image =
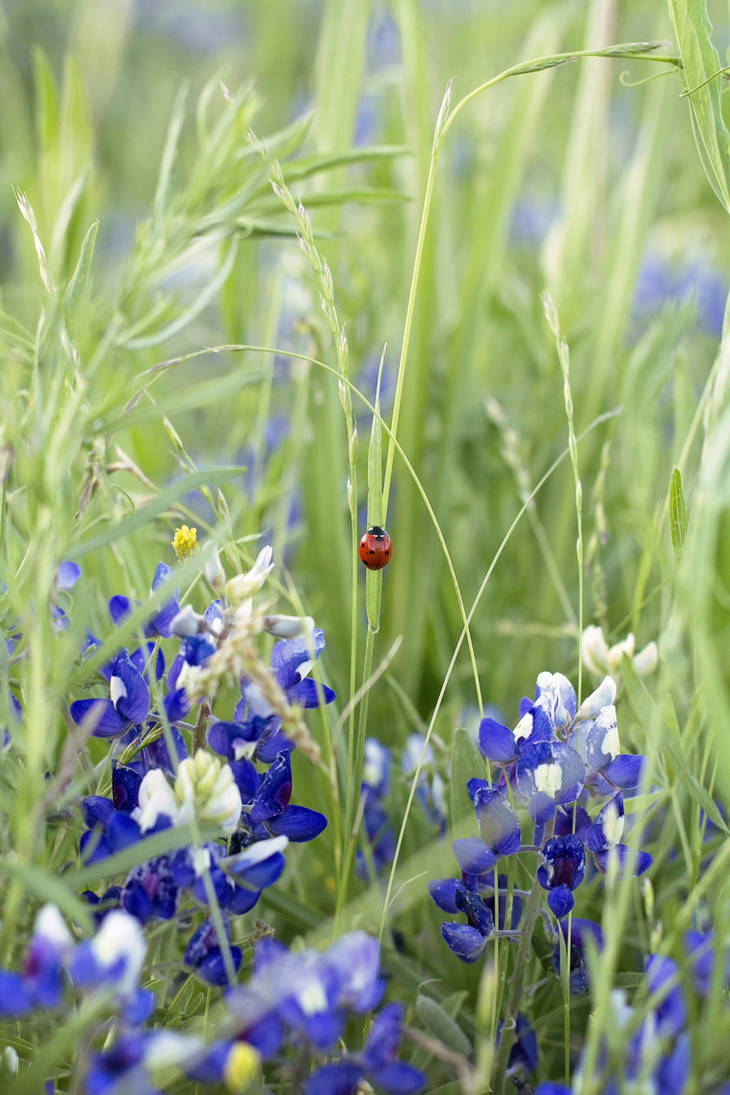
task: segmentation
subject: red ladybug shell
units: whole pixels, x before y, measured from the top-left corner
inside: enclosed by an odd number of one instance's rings
[[[380,570],[388,564],[391,558],[392,550],[391,538],[385,530],[378,526],[371,526],[359,541],[359,558],[369,570]]]

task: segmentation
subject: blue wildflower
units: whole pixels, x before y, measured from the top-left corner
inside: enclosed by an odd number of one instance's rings
[[[402,765],[405,776],[410,776],[415,773],[423,756],[423,762],[417,786],[416,795],[426,815],[438,829],[439,833],[444,833],[447,825],[446,790],[444,781],[436,769],[435,759],[431,745],[425,746],[425,736],[419,733],[412,733],[407,739],[402,756]]]
[[[583,880],[585,868],[585,852],[583,842],[575,834],[548,839],[541,851],[541,861],[537,871],[537,880],[544,889],[548,891],[548,905],[555,916],[560,919],[572,910],[574,903],[573,892]]]
[[[0,970],[0,1015],[19,1016],[29,1013],[39,1007],[56,1007],[62,998],[64,983],[64,969],[73,950],[73,941],[55,905],[45,905],[38,914],[26,954],[22,975],[6,970]]]
[[[356,870],[359,877],[367,881],[370,874],[370,863],[376,875],[391,863],[395,854],[396,840],[385,801],[388,797],[391,760],[391,751],[377,739],[366,738],[363,777],[361,787],[364,831],[367,843],[367,853],[358,848],[356,855]]]
[[[603,946],[603,934],[600,925],[591,920],[575,917],[568,919],[560,919],[558,922],[566,944],[570,938],[569,969],[569,990],[572,995],[580,995],[586,992],[589,984],[586,957],[586,947],[591,944],[600,950]],[[556,972],[560,976],[561,949],[558,943],[553,953],[553,965]]]
[[[375,1020],[363,1051],[357,1055],[347,1055],[337,1062],[325,1064],[313,1073],[306,1086],[306,1095],[354,1095],[360,1088],[360,1081],[364,1078],[384,1091],[393,1095],[406,1095],[422,1091],[427,1081],[426,1076],[413,1066],[397,1060],[402,1035],[403,1007],[398,1002],[385,1006]]]
[[[206,983],[217,986],[229,984],[229,976],[224,951],[229,955],[231,968],[237,975],[242,961],[242,953],[240,948],[230,945],[230,921],[224,913],[223,920],[226,938],[222,946],[215,925],[211,919],[206,919],[196,930],[190,940],[184,956],[184,965],[191,969]]]

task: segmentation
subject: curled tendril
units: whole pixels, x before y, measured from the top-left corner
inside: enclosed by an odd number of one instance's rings
[[[652,74],[637,80],[629,80],[629,70],[622,71],[619,77],[619,81],[622,86],[629,88],[636,88],[649,83],[660,78],[671,74],[671,70],[667,69]]]

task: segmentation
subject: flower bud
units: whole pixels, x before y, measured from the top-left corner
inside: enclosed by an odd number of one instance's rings
[[[273,569],[272,554],[272,547],[266,546],[258,555],[252,569],[245,574],[236,575],[226,584],[226,595],[233,604],[237,604],[259,592],[268,576]]]
[[[263,618],[263,627],[265,631],[279,638],[290,639],[311,635],[314,629],[314,621],[311,616],[301,617],[285,615],[268,615]]]
[[[229,765],[205,750],[201,749],[194,756],[184,759],[179,766],[174,786],[175,796],[180,806],[180,820],[188,821],[194,818],[219,822],[226,833],[232,833],[237,827],[242,807],[240,793]]]

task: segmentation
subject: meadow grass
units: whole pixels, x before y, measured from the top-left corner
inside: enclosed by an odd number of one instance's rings
[[[388,999],[405,1004],[404,1058],[427,1075],[429,1092],[501,1092],[564,1083],[577,1095],[637,1089],[626,1042],[660,1007],[643,974],[648,954],[673,958],[686,1003],[688,1095],[728,1091],[728,885],[730,549],[730,337],[723,335],[730,158],[720,54],[727,17],[711,29],[703,2],[506,5],[394,2],[120,5],[113,26],[94,2],[67,6],[34,1],[2,15],[3,134],[0,485],[1,581],[0,726],[7,727],[0,769],[0,968],[20,971],[39,907],[57,904],[77,943],[96,930],[82,890],[101,892],[145,861],[215,838],[204,815],[91,863],[80,856],[81,798],[111,793],[110,744],[71,712],[118,649],[144,641],[144,624],[176,591],[199,611],[224,587],[205,585],[202,550],[178,561],[170,543],[183,522],[217,552],[228,577],[248,572],[266,544],[276,565],[257,604],[262,612],[312,617],[327,639],[315,671],[320,707],[292,718],[294,802],[326,813],[328,827],[307,845],[287,847],[285,874],[227,934],[209,873],[202,880],[229,977],[236,945],[244,951],[238,982],[247,984],[255,944],[271,935],[299,953],[360,929],[379,939]],[[451,841],[477,833],[465,781],[498,777],[475,742],[486,714],[513,727],[540,671],[566,674],[582,702],[593,688],[580,637],[594,623],[613,645],[633,633],[637,650],[656,640],[659,665],[644,677],[628,655],[616,661],[621,748],[647,758],[639,792],[626,799],[628,859],[645,849],[654,859],[646,874],[592,872],[576,892],[575,915],[602,924],[603,947],[587,946],[588,992],[572,994],[567,950],[534,880],[537,858],[502,859],[510,908],[523,890],[527,935],[491,940],[477,963],[461,963],[443,942],[427,883],[458,874]],[[89,1062],[124,1029],[101,988],[59,1009],[0,1018],[0,1064],[9,1093],[86,1092]],[[142,984],[155,992],[154,1028],[226,1039],[236,1027],[221,992],[183,966],[183,952],[202,911],[189,895],[172,921],[150,919]],[[291,1041],[288,1063],[219,1078],[218,1090],[303,1091],[316,1054],[309,1042]],[[383,800],[393,847],[381,863],[361,787],[369,738],[393,750],[389,791]],[[207,1085],[160,1062],[147,1087],[122,1073],[97,1091],[195,1091]],[[356,549],[369,524],[388,527],[394,558],[385,571],[365,572]],[[540,1047],[536,1070],[521,1073],[510,1058],[518,1012],[528,1017]],[[685,937],[688,930],[714,931],[712,971],[698,993]],[[340,1045],[357,1054],[373,1022],[355,1015]],[[264,675],[273,643],[260,635],[247,671]],[[228,681],[216,697],[216,716],[229,720],[239,693]],[[114,593],[130,597],[132,612],[113,627],[106,606]],[[70,559],[83,569],[73,589],[59,589],[58,565]],[[205,733],[209,707],[190,715],[188,745]],[[635,1010],[620,1029],[614,989],[624,989]],[[150,581],[160,559],[174,572],[150,597]],[[414,731],[423,741],[409,769],[399,759]],[[437,809],[423,810],[424,778],[438,799]],[[102,641],[81,659],[88,631]],[[661,1093],[650,1064],[644,1090]]]

